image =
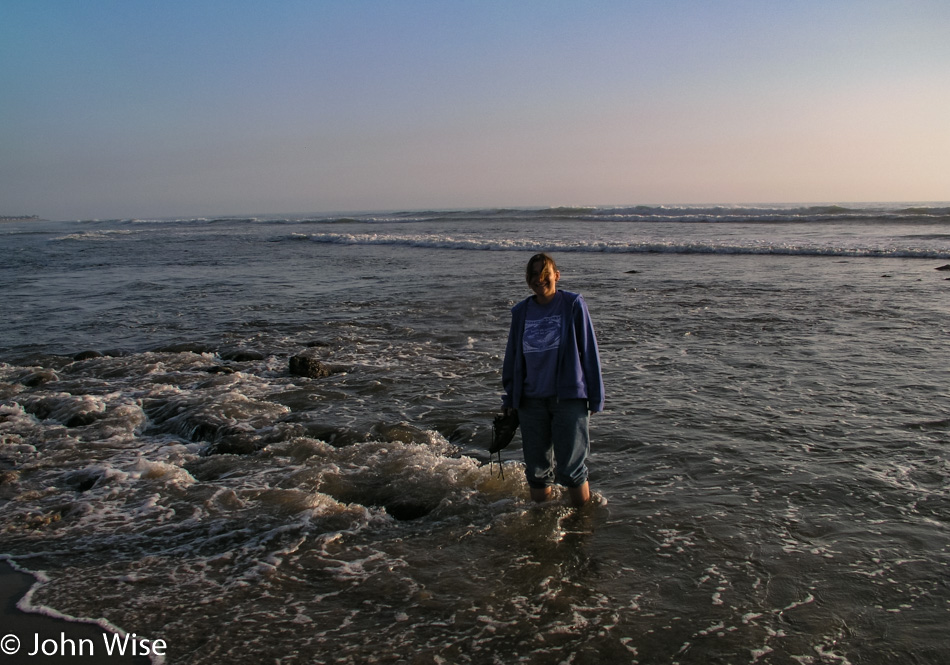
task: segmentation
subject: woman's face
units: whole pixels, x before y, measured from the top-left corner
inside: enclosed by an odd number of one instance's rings
[[[535,261],[530,267],[528,283],[530,288],[535,293],[538,304],[546,304],[552,300],[556,294],[557,282],[560,276],[559,271],[552,269],[551,265],[541,261]]]

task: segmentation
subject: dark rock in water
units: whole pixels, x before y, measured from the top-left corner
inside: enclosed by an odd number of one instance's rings
[[[24,375],[19,379],[20,384],[30,387],[36,387],[52,381],[56,381],[59,377],[53,370],[45,369],[41,369]]]
[[[358,443],[370,441],[399,442],[409,444],[431,444],[430,435],[420,429],[406,423],[389,424],[385,423],[377,423],[368,432],[312,420],[313,414],[307,413],[295,413],[281,419],[280,423],[286,426],[285,434],[319,440],[336,448],[342,448]]]
[[[934,270],[941,271],[950,271],[950,264],[945,265],[940,267],[938,267]]]
[[[323,441],[336,448],[341,448],[355,444],[367,440],[366,435],[352,429],[341,427],[328,427],[322,428],[315,426],[314,428],[308,427],[307,432],[310,437]]]
[[[625,274],[640,274],[640,271],[636,270],[628,270],[630,271],[626,271]]]
[[[256,431],[224,422],[212,412],[192,411],[184,402],[154,400],[146,402],[143,407],[151,422],[147,432],[152,434],[159,433],[171,433],[193,442],[207,442],[207,446],[200,452],[201,456],[226,455],[248,455],[257,452],[267,444],[267,440],[258,435]]]
[[[97,351],[93,350],[87,350],[79,353],[73,356],[73,360],[80,361],[95,358],[103,357],[103,354]]]
[[[21,400],[21,407],[39,420],[53,419],[70,428],[88,425],[103,417],[104,412],[98,409],[92,404],[74,396],[57,394],[53,395],[25,395]]]
[[[226,366],[217,365],[217,366],[204,367],[200,370],[212,374],[233,374],[235,370],[233,368]]]
[[[171,433],[193,442],[204,441],[213,442],[235,431],[242,432],[218,418],[212,413],[203,412],[196,406],[183,399],[176,400],[146,399],[143,403],[143,409],[150,422],[148,433]]]
[[[96,486],[103,477],[105,473],[100,469],[89,469],[87,468],[65,474],[63,478],[63,483],[67,486],[79,492],[84,492],[89,490]]]
[[[424,517],[433,511],[436,506],[423,503],[415,503],[407,501],[399,501],[401,502],[387,504],[383,506],[388,514],[398,521],[410,521]]]
[[[263,353],[256,351],[244,349],[232,349],[230,350],[222,351],[219,355],[224,360],[239,362],[258,361],[262,360],[266,357]]]
[[[259,437],[247,432],[242,432],[223,436],[210,444],[201,452],[202,456],[225,455],[250,455],[262,449],[267,443]]]
[[[212,456],[210,457],[201,457],[188,462],[182,467],[198,481],[213,481],[230,474],[242,463],[228,456]]]
[[[407,495],[404,488],[380,480],[370,485],[346,487],[334,487],[330,484],[324,485],[321,490],[341,502],[383,508],[393,518],[400,521],[409,521],[425,517],[438,508],[440,502],[433,498],[428,500],[421,498]]]
[[[289,367],[290,373],[294,375],[312,378],[323,378],[331,375],[335,372],[330,366],[318,359],[314,353],[307,351],[290,358]]]
[[[384,441],[423,444],[431,442],[429,436],[422,430],[406,423],[388,424],[380,423],[373,426],[372,433],[377,437]]]
[[[20,403],[25,412],[31,414],[39,420],[44,420],[50,417],[54,409],[49,399],[26,399]]]
[[[193,442],[205,441],[218,442],[229,435],[229,425],[223,425],[217,422],[200,420],[201,416],[200,414],[190,419],[183,419],[180,424],[180,429],[187,429],[188,438]]]
[[[84,412],[82,413],[78,413],[70,417],[63,423],[65,427],[70,428],[85,426],[95,422],[100,416],[100,414],[89,412]]]
[[[296,436],[319,440],[337,448],[341,448],[369,440],[369,436],[362,432],[345,427],[310,421],[310,414],[294,414],[280,421],[287,427],[287,432],[294,432]]]

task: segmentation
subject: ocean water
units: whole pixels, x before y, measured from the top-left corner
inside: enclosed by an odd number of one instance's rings
[[[944,663],[950,646],[950,273],[950,212],[947,203],[903,206],[522,209],[250,218],[3,222],[0,234],[0,554],[44,576],[30,602],[72,617],[100,618],[138,636],[168,643],[167,663],[767,663],[824,664]],[[540,507],[528,502],[517,442],[504,452],[504,478],[487,464],[491,419],[500,404],[500,371],[511,306],[527,295],[523,265],[539,249],[555,254],[565,289],[584,293],[599,337],[608,407],[592,418],[591,506],[573,512],[561,498]],[[333,371],[321,379],[290,374],[292,355],[315,354]]]

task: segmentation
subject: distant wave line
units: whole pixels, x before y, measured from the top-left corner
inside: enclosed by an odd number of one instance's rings
[[[908,248],[862,248],[765,245],[721,245],[705,243],[645,242],[624,243],[618,242],[573,243],[563,242],[541,242],[522,238],[505,240],[461,239],[448,236],[422,235],[418,236],[377,234],[360,235],[327,233],[323,234],[291,234],[289,240],[304,240],[323,244],[396,246],[473,251],[539,251],[544,250],[561,252],[641,254],[655,253],[676,254],[767,255],[815,256],[870,258],[950,259],[950,252]]]
[[[871,204],[864,206],[825,205],[803,206],[788,205],[734,206],[717,205],[705,206],[602,206],[580,207],[459,209],[403,211],[398,210],[356,213],[244,216],[111,220],[131,224],[152,224],[185,223],[209,225],[254,224],[270,225],[301,224],[327,225],[332,224],[399,224],[425,222],[550,220],[587,222],[644,223],[653,222],[703,224],[729,223],[760,224],[843,222],[876,223],[904,222],[922,224],[950,222],[950,205],[949,204],[897,205]]]
[[[297,223],[330,224],[352,223],[377,224],[443,221],[508,221],[550,219],[565,221],[619,223],[669,223],[700,224],[732,223],[753,224],[803,224],[829,222],[892,223],[898,222],[919,223],[950,222],[950,207],[869,208],[865,209],[825,206],[790,208],[758,207],[654,207],[638,206],[631,208],[571,208],[404,212],[326,217],[314,216],[300,219],[266,220],[272,223]]]

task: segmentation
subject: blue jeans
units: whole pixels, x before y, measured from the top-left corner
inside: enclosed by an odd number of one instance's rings
[[[545,398],[522,397],[518,408],[527,482],[531,488],[542,489],[556,483],[570,488],[579,487],[587,481],[588,475],[586,460],[590,450],[588,401],[584,399],[559,400],[555,397]]]

